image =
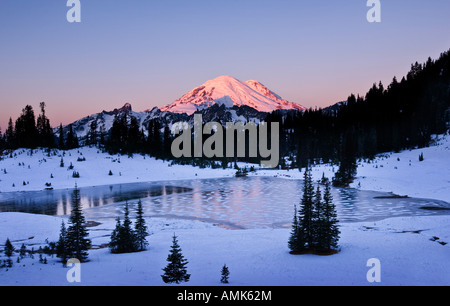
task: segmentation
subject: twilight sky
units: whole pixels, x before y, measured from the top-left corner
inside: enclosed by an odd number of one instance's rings
[[[369,23],[366,18],[367,11],[366,0],[309,0],[207,0],[81,0],[81,23],[69,23],[66,19],[66,0],[0,0],[0,126],[4,133],[9,117],[16,119],[25,105],[30,104],[38,114],[40,100],[45,102],[52,125],[67,124],[86,115],[120,107],[126,102],[132,103],[135,112],[171,103],[193,88],[219,75],[230,75],[244,81],[250,79],[258,80],[285,99],[310,107],[324,107],[345,99],[351,93],[364,95],[374,82],[389,84],[394,75],[400,78],[406,74],[414,61],[425,62],[429,56],[434,59],[450,48],[450,0],[381,0],[382,23]]]

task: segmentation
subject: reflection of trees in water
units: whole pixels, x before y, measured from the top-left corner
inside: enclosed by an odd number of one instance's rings
[[[124,213],[120,211],[123,202],[128,201],[130,205],[135,205],[139,199],[143,200],[145,215],[150,216],[170,215],[215,220],[221,224],[228,222],[244,227],[250,227],[259,225],[288,224],[292,221],[292,205],[300,203],[302,181],[268,177],[245,177],[243,178],[227,178],[203,180],[191,180],[150,183],[136,183],[80,188],[82,209],[99,207],[115,203],[119,204],[92,211],[91,213],[114,218]],[[450,204],[440,201],[410,198],[386,198],[386,193],[340,188],[332,188],[332,194],[337,207],[338,217],[342,222],[380,219],[389,216],[445,214],[450,212],[434,209],[424,210],[419,207],[446,207],[450,208]],[[71,197],[73,189],[30,192],[0,193],[0,211],[13,211],[52,215],[68,215],[71,211]]]
[[[71,195],[74,189],[67,189],[63,190],[41,191],[22,192],[11,193],[0,195],[0,212],[19,212],[50,215],[68,215],[71,211]],[[97,187],[92,187],[80,188],[81,200],[81,205],[83,209],[93,208],[105,205],[119,202],[130,201],[152,197],[157,197],[163,195],[169,195],[177,193],[189,192],[192,189],[186,187],[155,185],[150,185],[141,186],[138,184],[130,184],[128,187],[124,185],[113,185]]]

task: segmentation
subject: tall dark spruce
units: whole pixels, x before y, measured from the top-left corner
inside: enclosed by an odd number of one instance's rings
[[[304,180],[303,193],[300,210],[295,209],[294,218],[291,233],[288,242],[288,246],[292,254],[315,253],[333,253],[338,247],[339,236],[340,232],[337,225],[338,222],[336,210],[331,194],[331,188],[328,180],[324,180],[325,186],[325,191],[323,197],[319,185],[314,193],[313,181],[312,180],[311,169],[307,168],[304,175]]]
[[[329,181],[326,181],[325,185],[325,189],[323,197],[323,208],[319,217],[318,231],[319,235],[318,244],[318,248],[322,250],[327,251],[338,248],[338,244],[340,232],[338,225],[339,221],[337,217],[336,207],[333,201],[331,193],[331,189]]]
[[[86,262],[88,259],[88,251],[91,246],[91,240],[87,238],[89,234],[86,225],[85,219],[83,215],[81,206],[80,193],[79,189],[76,186],[72,195],[72,208],[71,215],[68,221],[69,225],[67,229],[65,243],[66,250],[66,254],[67,258],[75,258],[82,262]]]
[[[146,249],[148,245],[146,238],[149,235],[147,226],[144,218],[143,213],[142,201],[140,200],[139,199],[136,212],[135,233],[136,244],[137,246],[138,251],[142,251]]]
[[[307,167],[304,174],[304,182],[303,195],[299,212],[299,216],[300,232],[302,236],[307,248],[313,247],[314,243],[314,188],[312,178],[311,168]]]

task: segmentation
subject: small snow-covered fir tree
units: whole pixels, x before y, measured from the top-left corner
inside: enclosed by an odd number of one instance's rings
[[[116,227],[114,231],[112,232],[109,247],[112,253],[124,253],[135,252],[139,249],[138,245],[135,231],[131,228],[131,221],[129,215],[128,202],[126,202],[125,207],[125,211],[123,224],[122,225],[119,218],[117,218]]]
[[[15,249],[14,248],[12,244],[9,239],[8,237],[5,244],[4,252],[7,257],[11,257]]]
[[[170,252],[167,258],[168,265],[163,269],[164,273],[161,277],[165,283],[176,283],[178,284],[182,282],[188,282],[190,278],[190,274],[187,273],[186,264],[187,266],[188,262],[182,254],[181,249],[178,243],[177,237],[174,233],[173,237],[173,241]]]
[[[229,282],[229,273],[230,275],[229,269],[226,265],[225,263],[223,267],[222,266],[221,275],[221,283],[228,284]]]

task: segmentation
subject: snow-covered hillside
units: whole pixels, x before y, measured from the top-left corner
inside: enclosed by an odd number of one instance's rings
[[[265,86],[258,81],[250,80],[244,82],[230,76],[220,76],[212,80],[206,82],[200,86],[193,89],[174,102],[161,108],[162,111],[168,111],[178,113],[186,113],[190,115],[199,110],[207,108],[215,104],[224,105],[229,108],[233,106],[249,106],[261,112],[271,112],[278,109],[290,109],[305,110],[304,106],[284,100],[279,96],[271,91]]]

